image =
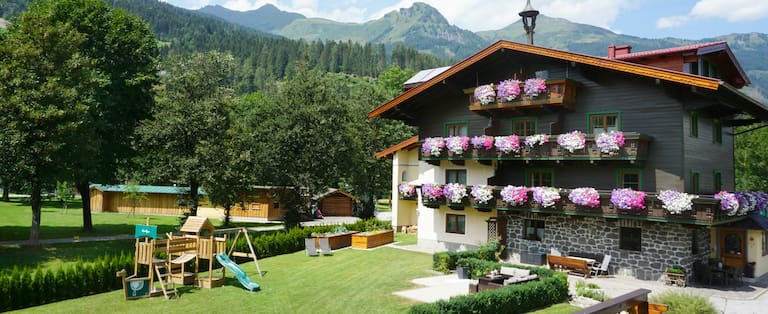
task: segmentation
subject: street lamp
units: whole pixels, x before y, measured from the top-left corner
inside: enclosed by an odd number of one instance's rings
[[[534,30],[536,21],[536,17],[539,15],[539,11],[534,9],[531,4],[529,0],[527,2],[525,8],[518,14],[522,19],[527,36],[529,45],[534,45],[533,38]]]

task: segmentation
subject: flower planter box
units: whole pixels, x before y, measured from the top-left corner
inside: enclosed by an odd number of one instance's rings
[[[577,82],[569,79],[555,79],[546,81],[547,90],[537,96],[530,96],[521,91],[521,95],[509,102],[504,101],[496,96],[496,100],[488,104],[483,105],[474,98],[474,88],[468,88],[464,90],[465,94],[469,95],[469,110],[473,111],[496,110],[506,110],[530,107],[538,108],[544,105],[549,105],[562,106],[571,110],[575,104]]]
[[[351,244],[353,248],[360,248],[365,249],[377,247],[386,244],[394,242],[394,234],[393,230],[386,230],[384,231],[379,231],[359,233],[353,234],[351,239],[352,243]]]
[[[426,207],[435,208],[439,208],[442,202],[443,201],[422,201],[422,205]]]
[[[352,231],[344,233],[332,235],[326,235],[318,237],[315,237],[315,243],[316,247],[319,247],[319,238],[328,238],[331,249],[334,250],[350,246],[352,241],[352,235],[358,233],[357,231]]]

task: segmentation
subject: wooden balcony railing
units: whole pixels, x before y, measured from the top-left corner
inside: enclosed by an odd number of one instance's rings
[[[512,206],[503,201],[500,195],[500,187],[496,187],[493,192],[494,196],[489,202],[481,204],[471,197],[471,193],[460,203],[448,203],[443,199],[436,202],[424,202],[424,206],[436,208],[442,205],[449,207],[455,210],[465,210],[465,208],[473,208],[479,211],[486,212],[494,210],[503,211],[529,212],[549,214],[627,219],[709,226],[717,225],[743,219],[744,216],[729,216],[726,211],[720,210],[720,201],[709,196],[701,196],[692,200],[692,210],[677,214],[671,213],[662,207],[662,202],[651,193],[645,198],[645,209],[635,210],[622,210],[615,207],[611,202],[611,191],[600,191],[600,205],[596,207],[579,206],[568,199],[568,192],[560,191],[560,200],[550,207],[545,207],[533,200],[532,192],[528,191],[528,201],[522,204]],[[466,189],[471,191],[471,186]]]
[[[576,98],[576,90],[577,82],[569,79],[560,79],[556,80],[546,80],[547,89],[545,92],[535,97],[527,96],[522,90],[523,87],[521,83],[521,93],[517,98],[512,101],[508,102],[498,99],[490,104],[482,105],[474,98],[474,88],[465,89],[464,92],[469,95],[469,110],[474,111],[499,110],[512,110],[524,108],[539,107],[550,105],[561,106],[568,109],[572,109],[575,104]]]
[[[450,160],[454,161],[467,160],[556,160],[585,160],[589,161],[610,160],[625,160],[631,163],[648,159],[650,137],[639,133],[629,132],[624,132],[625,144],[619,151],[613,154],[601,153],[595,142],[595,138],[591,135],[587,136],[585,148],[569,152],[558,145],[556,135],[551,135],[546,143],[529,148],[522,143],[524,137],[520,137],[521,145],[520,152],[504,153],[493,148],[489,150],[482,148],[476,149],[470,145],[469,149],[462,154],[456,154],[445,149],[441,150],[440,156],[426,155],[420,150],[419,155],[420,159],[429,162],[436,162],[442,160]]]

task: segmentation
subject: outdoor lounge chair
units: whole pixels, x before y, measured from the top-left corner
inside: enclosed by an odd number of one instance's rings
[[[318,251],[316,246],[315,245],[315,239],[313,238],[305,238],[305,246],[306,252],[308,256],[316,256],[318,255]]]
[[[323,255],[332,255],[332,253],[331,248],[329,243],[329,239],[325,237],[321,237],[323,238],[319,238],[319,242],[320,250]]]
[[[596,276],[601,273],[605,275],[608,271],[608,267],[611,259],[611,255],[605,255],[603,258],[602,262],[598,263],[596,263],[591,267],[590,268],[590,275],[592,275]]]

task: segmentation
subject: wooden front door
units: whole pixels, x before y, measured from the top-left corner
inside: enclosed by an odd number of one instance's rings
[[[719,242],[720,246],[720,258],[724,264],[732,267],[741,268],[745,267],[745,260],[746,256],[745,247],[746,230],[728,229],[721,229],[720,232]]]

